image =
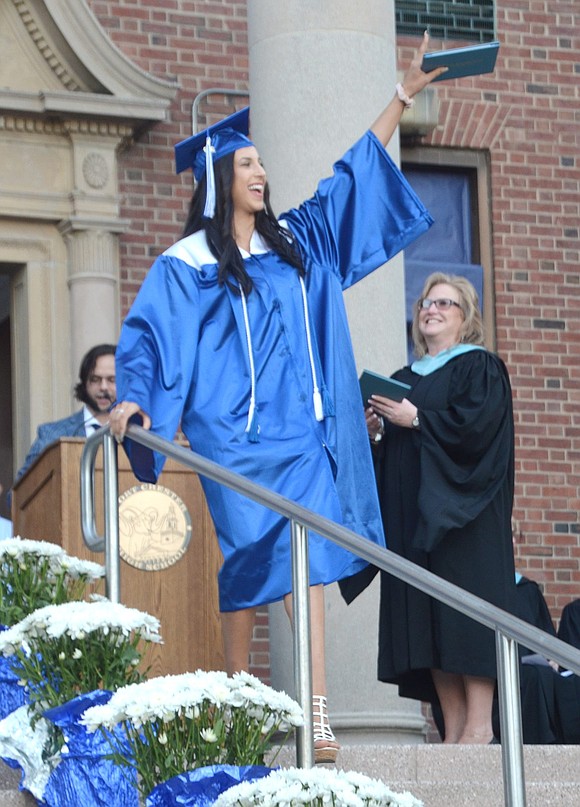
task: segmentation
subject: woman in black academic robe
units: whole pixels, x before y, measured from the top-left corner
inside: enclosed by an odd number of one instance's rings
[[[497,356],[483,348],[482,326],[474,287],[463,278],[438,273],[429,277],[415,311],[413,334],[419,359],[393,376],[413,387],[402,403],[373,396],[366,420],[375,453],[378,486],[388,548],[507,611],[513,611],[515,587],[511,523],[514,464],[513,414],[510,381],[504,364]],[[381,586],[378,679],[398,684],[401,695],[431,702],[436,691],[443,712],[446,742],[487,743],[493,739],[491,716],[496,674],[495,637],[491,630],[383,572]]]

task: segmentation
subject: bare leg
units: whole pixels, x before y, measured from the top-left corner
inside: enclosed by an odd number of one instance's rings
[[[256,608],[248,608],[237,611],[227,612],[221,612],[222,636],[223,634],[226,673],[231,676],[236,672],[247,671],[249,667],[250,648],[256,614]]]
[[[336,741],[328,723],[326,708],[326,698],[325,641],[324,586],[319,585],[310,587],[311,646],[312,668],[313,711],[315,735],[315,762],[335,762],[337,752],[340,747]],[[292,595],[287,595],[284,599],[285,609],[292,622]]]
[[[444,743],[458,743],[463,733],[466,720],[467,707],[463,676],[436,670],[431,670],[432,677],[442,710],[445,730],[445,736]]]
[[[495,679],[471,676],[463,676],[467,705],[465,725],[459,743],[482,744],[489,743],[493,737],[492,718],[492,709],[495,686]]]
[[[319,585],[310,587],[310,610],[311,632],[312,678],[313,693],[325,696],[327,691],[325,665],[325,624],[324,601],[324,586]],[[292,595],[288,594],[284,599],[284,605],[289,618],[292,623]]]

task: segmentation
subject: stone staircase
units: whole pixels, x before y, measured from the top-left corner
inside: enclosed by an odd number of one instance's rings
[[[396,792],[408,790],[424,802],[425,807],[504,807],[501,753],[501,746],[446,746],[439,744],[386,746],[385,745],[347,745],[340,753],[338,763],[341,768],[358,771],[380,779]],[[580,807],[580,749],[576,746],[526,746],[524,750],[527,807]],[[38,802],[28,793],[18,790],[19,773],[0,763],[0,807],[30,807]],[[286,766],[295,765],[294,750],[289,747],[280,754],[277,763]]]
[[[344,770],[355,770],[381,780],[396,792],[409,791],[424,802],[425,807],[503,807],[505,803],[503,787],[501,749],[500,745],[484,746],[447,746],[440,744],[419,744],[415,745],[355,745],[342,747],[337,763]],[[527,807],[580,807],[580,748],[576,746],[524,746],[524,761]],[[277,761],[284,766],[294,764],[294,757],[289,747]]]

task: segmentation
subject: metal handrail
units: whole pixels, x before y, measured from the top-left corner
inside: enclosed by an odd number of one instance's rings
[[[177,461],[197,473],[221,484],[277,512],[291,521],[294,600],[293,646],[297,697],[304,709],[305,723],[297,732],[297,764],[303,767],[312,766],[314,753],[312,738],[309,604],[308,529],[312,530],[367,561],[495,631],[496,637],[504,791],[506,807],[526,807],[517,644],[521,644],[580,675],[580,651],[558,639],[386,549],[380,547],[352,531],[185,448],[162,438],[138,426],[130,425],[126,433],[134,442]],[[114,601],[119,601],[119,548],[117,463],[116,444],[107,426],[87,438],[81,460],[81,516],[83,535],[89,548],[105,552],[108,596]],[[104,454],[105,536],[100,536],[96,530],[93,493],[95,459],[102,441]]]

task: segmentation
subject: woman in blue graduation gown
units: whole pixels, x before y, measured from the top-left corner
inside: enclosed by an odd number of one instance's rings
[[[515,584],[511,523],[514,465],[513,415],[510,383],[505,365],[497,355],[485,350],[476,292],[467,279],[434,273],[427,280],[415,313],[413,333],[418,360],[394,374],[397,379],[412,385],[411,393],[400,403],[377,398],[366,412],[370,436],[376,437],[382,416],[385,434],[375,447],[379,493],[389,548],[443,578],[512,613],[514,608]],[[489,743],[493,736],[491,717],[496,675],[494,632],[385,573],[381,580],[379,644],[379,680],[398,684],[400,695],[433,702],[436,693],[442,707],[446,743]]]
[[[335,164],[333,177],[322,181],[313,197],[277,220],[270,209],[265,172],[254,144],[247,137],[247,109],[175,147],[179,170],[192,166],[197,183],[184,236],[155,261],[124,323],[116,359],[119,403],[112,415],[112,432],[122,440],[128,419],[137,414],[159,435],[172,440],[179,424],[193,450],[383,545],[384,540],[342,291],[380,266],[431,225],[429,215],[384,150],[411,98],[441,71],[426,75],[420,68],[426,37],[396,94],[370,130]],[[214,482],[201,479],[224,559],[218,579],[227,671],[247,669],[256,606],[284,599],[290,613],[291,569],[288,520]],[[310,535],[309,551],[312,610],[314,716],[316,761],[334,761],[338,747],[326,719],[322,586],[356,573],[365,562],[319,536]],[[146,481],[156,480],[164,459],[126,442],[135,475]]]

